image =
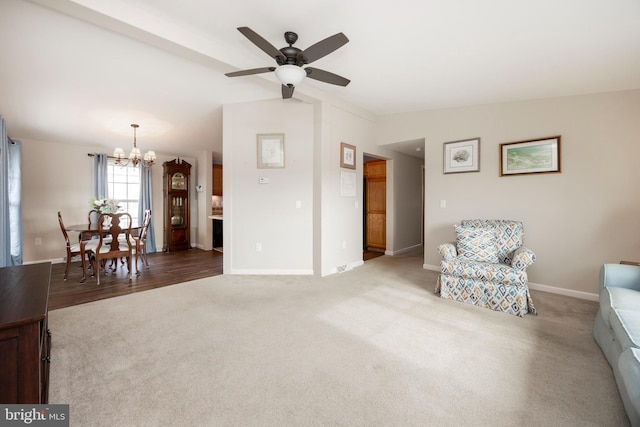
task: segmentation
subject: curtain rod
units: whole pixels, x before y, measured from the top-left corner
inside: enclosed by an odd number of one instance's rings
[[[90,157],[95,157],[96,154],[94,153],[88,153],[87,155]],[[109,155],[107,155],[107,158],[116,158],[116,157]]]

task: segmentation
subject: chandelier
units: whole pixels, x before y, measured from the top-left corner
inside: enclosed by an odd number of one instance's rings
[[[136,137],[136,132],[139,125],[137,124],[132,124],[134,138],[133,139],[133,147],[129,155],[128,159],[124,162],[125,153],[123,149],[118,147],[114,150],[115,164],[125,167],[130,163],[132,163],[134,168],[139,164],[145,168],[150,168],[154,163],[156,159],[156,155],[154,151],[148,151],[142,158],[140,150],[137,148]]]

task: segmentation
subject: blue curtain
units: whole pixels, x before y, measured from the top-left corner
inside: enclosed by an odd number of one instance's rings
[[[22,212],[21,189],[21,143],[10,139],[7,134],[5,120],[0,115],[0,267],[22,264]]]
[[[97,152],[94,156],[94,169],[93,190],[94,198],[109,197],[108,192],[108,156],[105,154],[99,154]]]
[[[138,217],[141,222],[144,217],[144,211],[147,209],[152,210],[152,219],[147,234],[146,247],[147,253],[151,253],[156,252],[155,234],[153,224],[153,219],[156,213],[152,209],[153,205],[152,192],[152,172],[151,168],[145,168],[141,167],[141,180],[140,195]]]
[[[93,157],[94,161],[93,191],[93,197],[97,198],[108,197],[108,158],[107,154],[101,154],[95,153]],[[97,221],[98,215],[97,213],[92,214],[91,222],[94,223]]]

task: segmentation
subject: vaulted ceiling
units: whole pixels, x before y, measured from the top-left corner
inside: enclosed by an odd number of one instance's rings
[[[247,25],[278,48],[286,46],[282,33],[294,30],[299,36],[296,46],[302,49],[341,31],[351,40],[346,45],[312,65],[351,79],[346,88],[306,79],[297,88],[294,97],[321,92],[377,115],[640,88],[640,0],[543,0],[524,2],[509,0],[398,0],[391,2],[320,0],[289,1],[239,0],[234,2],[205,0],[1,0],[0,5],[0,115],[5,117],[11,138],[128,147],[132,139],[131,122],[139,123],[138,146],[170,154],[220,149],[222,104],[280,98],[280,85],[272,73],[257,76],[228,78],[225,72],[275,65],[274,61],[235,29]],[[411,143],[398,144],[399,150],[415,151]]]

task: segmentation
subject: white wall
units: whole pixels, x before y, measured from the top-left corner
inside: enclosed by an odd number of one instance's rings
[[[393,187],[388,191],[387,210],[392,212],[393,216],[388,216],[388,222],[390,219],[393,239],[391,244],[387,241],[387,253],[395,254],[420,245],[422,240],[421,232],[422,198],[423,179],[422,172],[424,162],[412,157],[396,154],[392,161],[388,162],[387,174],[392,177]]]
[[[326,275],[336,273],[342,267],[351,268],[362,264],[362,220],[363,206],[362,157],[364,152],[388,159],[392,172],[388,178],[388,191],[392,204],[388,211],[388,253],[394,253],[420,244],[421,182],[422,161],[377,146],[375,142],[375,121],[365,114],[324,102],[303,103],[297,100],[284,101],[280,99],[255,103],[224,105],[224,195],[225,273],[293,274],[300,273]],[[285,169],[265,170],[256,168],[256,133],[285,133],[286,165]],[[340,168],[340,142],[356,145],[356,171]],[[356,197],[342,197],[340,190],[341,171],[356,172]],[[260,176],[268,177],[272,183],[265,185],[257,184]],[[296,200],[301,200],[302,209],[294,209]],[[255,244],[262,243],[262,252],[256,252]]]
[[[327,109],[328,119],[323,122],[331,124],[326,130],[328,137],[322,169],[322,276],[335,273],[338,268],[345,265],[349,268],[362,264],[363,226],[363,153],[387,160],[387,254],[395,254],[420,245],[421,241],[421,221],[422,160],[389,150],[376,144],[376,123],[375,119],[356,111],[334,105]],[[345,169],[340,168],[340,147],[341,141],[356,146],[357,153],[356,157],[357,193],[356,197],[340,197],[340,172]]]
[[[87,145],[77,145],[21,139],[23,159],[22,164],[23,194],[23,257],[25,263],[47,260],[60,261],[66,254],[63,238],[57,220],[57,211],[61,211],[65,224],[75,224],[87,222],[87,214],[90,209],[89,201],[92,197],[93,158],[89,157],[87,153],[112,151],[102,147]],[[153,190],[153,220],[157,250],[161,252],[163,245],[163,226],[162,163],[176,158],[157,153],[158,159],[152,170]],[[194,157],[181,157],[192,165],[191,193],[192,197],[192,228],[191,232],[192,244],[196,244],[198,210],[194,187],[197,174]],[[35,245],[35,237],[41,237],[42,243],[39,247]],[[72,242],[77,241],[77,235],[69,234]]]
[[[526,245],[536,252],[538,260],[528,271],[531,284],[560,288],[573,295],[597,293],[598,270],[603,263],[624,260],[640,260],[640,200],[637,189],[640,178],[638,163],[640,156],[640,90],[559,98],[394,115],[380,118],[377,143],[382,144],[425,137],[426,198],[425,203],[425,266],[437,269],[440,259],[435,247],[440,243],[455,240],[453,225],[466,218],[500,218],[524,221]],[[561,157],[561,174],[543,174],[499,177],[499,143],[562,135]],[[479,173],[443,174],[443,142],[481,137],[481,169]],[[440,200],[447,200],[447,208],[439,208]]]
[[[313,106],[302,102],[277,99],[261,102],[225,105],[223,111],[223,144],[224,166],[223,172],[224,216],[224,273],[265,274],[313,274]],[[276,169],[257,169],[257,134],[283,133],[285,137],[285,167]],[[268,178],[269,183],[261,185],[258,181],[260,177]],[[262,249],[258,252],[255,245],[259,243]],[[300,202],[300,208],[296,208],[296,202]]]
[[[212,234],[213,230],[212,220],[207,217],[211,214],[212,208],[212,165],[211,161],[213,153],[209,150],[205,150],[199,154],[196,160],[196,168],[194,177],[195,181],[194,186],[201,185],[203,190],[200,192],[195,191],[194,195],[197,200],[197,204],[196,215],[193,224],[196,225],[195,236],[196,245],[199,249],[206,250],[211,250],[213,238]]]

